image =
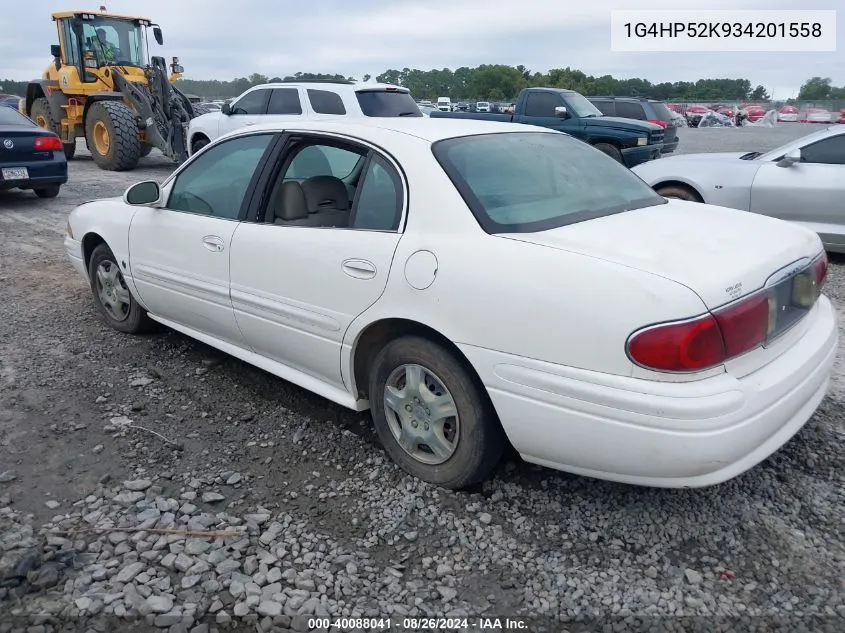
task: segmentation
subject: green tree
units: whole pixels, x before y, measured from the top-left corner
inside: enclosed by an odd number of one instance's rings
[[[770,99],[770,96],[764,86],[758,85],[751,93],[749,96],[749,99],[755,101],[766,101]]]
[[[797,97],[799,101],[817,101],[829,99],[831,91],[831,79],[816,76],[809,79],[802,84]]]

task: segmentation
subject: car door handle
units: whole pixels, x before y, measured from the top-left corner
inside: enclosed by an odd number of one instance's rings
[[[210,235],[202,238],[202,243],[204,247],[211,251],[215,252],[219,252],[224,250],[224,242],[222,238],[217,236]]]
[[[254,122],[249,122],[244,124],[246,125],[244,126],[253,126],[257,124]]]
[[[377,271],[376,267],[372,262],[361,259],[347,259],[342,264],[342,268],[344,273],[354,278],[361,279],[371,279],[376,276]]]

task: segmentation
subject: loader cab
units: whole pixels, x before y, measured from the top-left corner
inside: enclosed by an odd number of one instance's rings
[[[148,64],[149,58],[147,48],[147,29],[153,26],[150,21],[142,18],[118,16],[96,13],[70,13],[66,14],[54,14],[53,18],[57,23],[61,52],[61,65],[74,68],[80,80],[86,84],[101,80],[103,73],[102,69],[110,65],[142,69]],[[162,42],[161,29],[156,25],[153,30],[156,41]]]

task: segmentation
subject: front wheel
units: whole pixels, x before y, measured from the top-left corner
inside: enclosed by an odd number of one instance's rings
[[[601,151],[620,163],[624,162],[620,149],[613,145],[608,143],[597,143],[592,146]]]
[[[678,199],[693,202],[702,202],[700,196],[690,188],[676,185],[674,186],[665,186],[656,188],[656,193],[661,196],[672,199]]]
[[[478,380],[450,350],[429,340],[415,336],[407,336],[388,343],[375,358],[370,374],[369,389],[371,411],[378,436],[390,457],[408,473],[422,480],[452,489],[461,489],[487,479],[500,459],[505,445],[504,434],[488,396]]]
[[[108,246],[104,243],[96,247],[91,256],[88,269],[91,288],[98,309],[109,326],[121,332],[134,334],[149,330],[153,324],[144,310],[132,295],[126,283],[116,258]]]
[[[91,105],[86,116],[85,127],[88,147],[97,166],[104,170],[121,171],[133,169],[137,164],[141,154],[141,145],[134,113],[127,105],[118,101],[98,101]]]

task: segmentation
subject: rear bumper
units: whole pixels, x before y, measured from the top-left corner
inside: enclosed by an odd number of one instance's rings
[[[23,162],[16,162],[2,165],[2,167],[25,167],[28,171],[29,178],[24,180],[4,180],[0,171],[0,189],[10,189],[14,188],[29,189],[38,188],[39,186],[58,185],[65,184],[68,179],[68,165],[63,153],[61,153],[61,158],[55,158],[51,160]]]
[[[626,483],[660,487],[703,487],[729,480],[758,464],[787,442],[809,419],[825,395],[837,347],[838,332],[835,309],[825,296],[807,318],[812,320],[803,336],[771,363],[741,378],[726,373],[693,382],[659,382],[580,370],[465,345],[460,347],[480,375],[511,443],[527,461],[578,474]]]
[[[624,164],[629,168],[649,161],[660,157],[663,150],[663,144],[655,144],[653,145],[641,146],[622,149],[621,151]]]

